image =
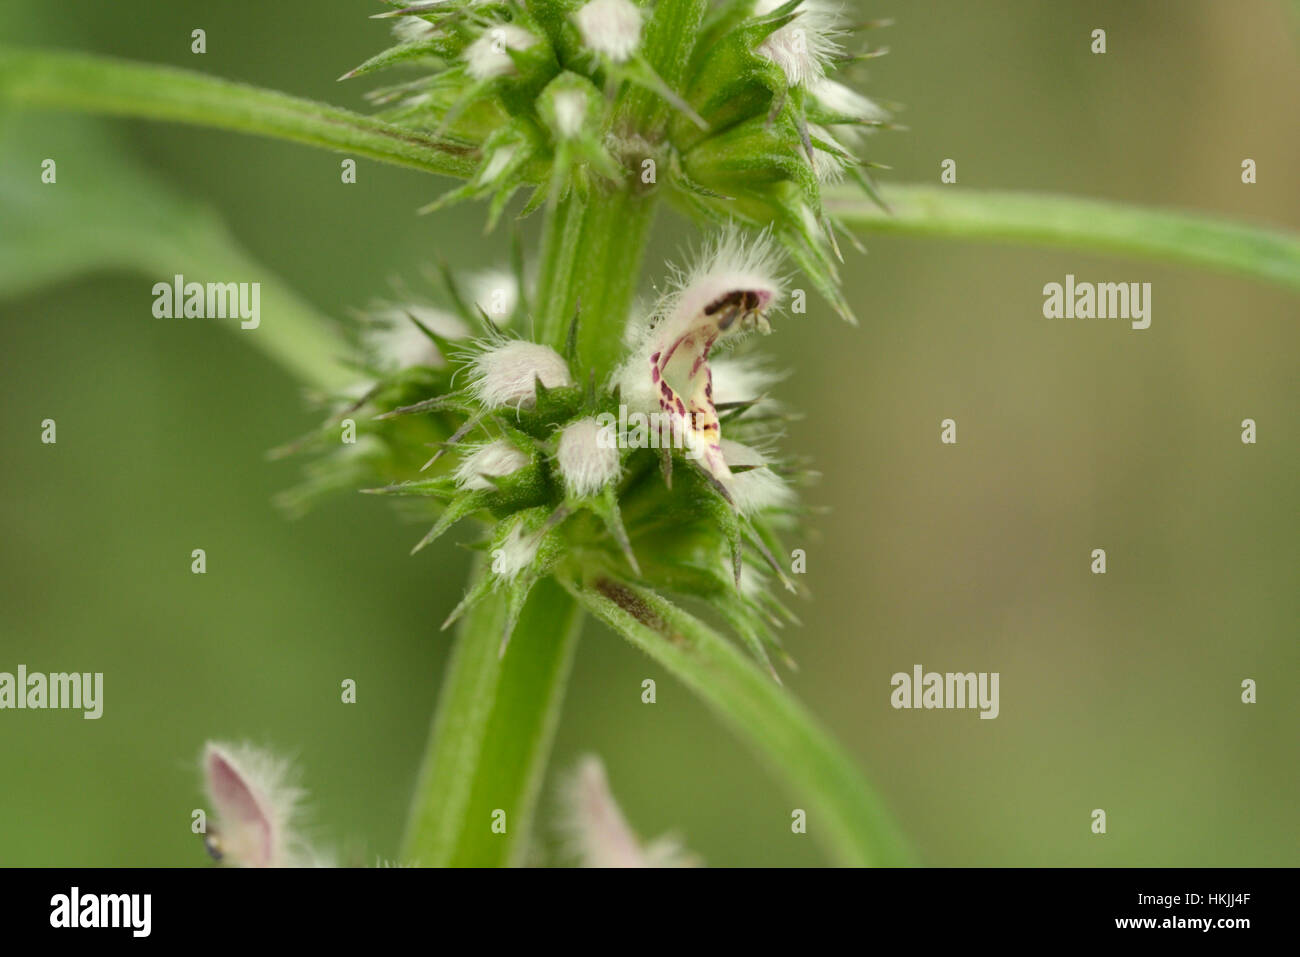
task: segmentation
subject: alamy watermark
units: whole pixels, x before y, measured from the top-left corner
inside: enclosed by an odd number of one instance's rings
[[[151,932],[151,894],[145,893],[102,894],[82,893],[79,887],[73,886],[68,894],[56,894],[50,899],[51,912],[49,921],[52,928],[117,928],[130,929],[134,938],[148,937]]]
[[[0,672],[0,709],[81,709],[85,719],[99,719],[103,712],[103,673],[28,673],[26,666],[20,663],[16,673]]]
[[[596,439],[600,448],[639,449],[647,448],[654,449],[668,448],[682,451],[688,459],[696,460],[702,458],[706,450],[703,443],[696,439],[689,430],[684,417],[664,412],[630,412],[625,404],[620,404],[618,414],[603,412],[595,417],[600,430]]]
[[[260,321],[260,282],[239,282],[213,283],[186,282],[182,274],[175,274],[171,282],[157,282],[152,286],[153,304],[153,315],[158,318],[238,318],[242,329],[249,330],[258,328]]]
[[[1132,329],[1141,330],[1151,327],[1152,283],[1076,282],[1074,274],[1067,274],[1064,283],[1050,282],[1043,286],[1044,305],[1041,312],[1045,318],[1089,318],[1130,320]]]
[[[1000,673],[949,673],[923,672],[921,664],[915,664],[911,674],[900,672],[891,676],[891,706],[896,709],[980,709],[980,719],[995,719],[999,713],[999,685]]]

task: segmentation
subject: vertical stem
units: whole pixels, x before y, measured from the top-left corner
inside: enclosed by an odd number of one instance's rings
[[[505,616],[504,595],[489,594],[465,617],[444,683],[414,797],[402,850],[403,861],[426,866],[504,866],[520,864],[556,728],[582,620],[574,599],[549,578],[534,586],[503,659],[498,652]]]
[[[542,270],[537,309],[538,339],[558,349],[563,345],[575,313],[580,311],[576,374],[584,378],[594,368],[599,379],[611,371],[622,347],[622,334],[638,285],[644,248],[653,217],[655,198],[651,195],[639,195],[625,188],[594,196],[588,203],[572,195],[549,212],[543,244]]]
[[[580,310],[576,373],[584,378],[593,369],[599,378],[611,372],[621,350],[622,333],[635,292],[657,197],[655,189],[645,190],[636,169],[621,187],[593,194],[587,201],[572,194],[547,213],[537,311],[539,340],[558,348],[564,343],[574,312]],[[643,55],[664,81],[673,89],[678,85],[702,23],[708,0],[658,0],[645,32]],[[621,94],[612,125],[617,136],[636,135],[652,143],[661,140],[671,107],[660,96],[629,84]]]
[[[708,5],[708,0],[658,0],[646,29],[643,50],[646,60],[667,85],[678,92],[681,79],[692,54]],[[621,119],[615,122],[636,130],[647,139],[654,140],[661,138],[672,108],[663,98],[640,86],[629,86],[624,92],[620,109]]]
[[[503,661],[496,654],[505,618],[504,597],[490,594],[465,619],[443,688],[420,775],[403,846],[403,859],[429,866],[486,866],[520,863],[582,621],[576,601],[549,578],[537,584],[524,609]],[[636,289],[657,195],[643,190],[637,172],[616,189],[595,188],[587,198],[573,193],[546,211],[535,319],[537,340],[558,349],[564,345],[575,311],[580,313],[574,373],[583,381],[591,371],[601,380],[612,371],[622,349],[622,334]],[[676,84],[697,35],[707,0],[659,0],[646,34],[645,57],[671,86]],[[662,99],[625,93],[615,121],[620,131],[660,131],[667,115]],[[504,834],[493,828],[504,812]]]

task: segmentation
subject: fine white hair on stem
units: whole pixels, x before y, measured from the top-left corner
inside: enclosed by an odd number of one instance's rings
[[[607,56],[615,63],[625,62],[635,53],[640,41],[642,18],[640,9],[629,0],[592,0],[574,14],[574,20],[585,44],[589,49]]]
[[[674,838],[664,837],[643,845],[627,822],[610,789],[602,761],[593,755],[585,755],[562,784],[562,813],[560,829],[568,853],[577,859],[582,866],[596,868],[634,868],[690,866],[695,863]]]
[[[791,86],[808,84],[824,76],[827,63],[843,50],[837,39],[843,32],[839,10],[823,0],[806,0],[795,10],[799,15],[790,22],[765,37],[756,51],[779,66]],[[784,0],[756,0],[755,15],[762,16],[771,13],[783,5]]]
[[[294,784],[290,763],[264,750],[245,744],[235,745],[209,741],[203,749],[202,764],[206,791],[213,806],[213,819],[208,830],[208,847],[213,856],[230,865],[245,867],[289,867],[309,865],[315,858],[295,830],[300,804],[305,794]]]
[[[588,497],[597,493],[619,476],[621,470],[620,455],[612,426],[602,426],[594,418],[586,417],[569,424],[562,430],[557,446],[556,461],[568,495],[578,497]]]
[[[765,456],[754,448],[729,440],[722,440],[722,452],[725,460],[730,468],[746,467],[744,471],[732,472],[724,482],[738,510],[745,515],[751,515],[765,509],[788,507],[793,503],[795,497],[792,489],[771,469]]]
[[[500,23],[492,26],[465,49],[465,55],[468,73],[472,78],[482,81],[510,74],[515,70],[514,63],[506,50],[522,51],[527,49],[537,42],[537,38],[527,30],[514,24]]]
[[[536,383],[539,379],[545,388],[554,388],[572,385],[568,367],[563,358],[548,346],[520,340],[511,340],[499,345],[489,347],[475,357],[472,364],[471,390],[477,399],[489,409],[531,407],[536,402]]]
[[[458,487],[469,490],[488,490],[496,487],[489,479],[507,476],[527,466],[530,461],[529,455],[506,439],[498,439],[491,442],[469,448],[456,467],[454,477]]]

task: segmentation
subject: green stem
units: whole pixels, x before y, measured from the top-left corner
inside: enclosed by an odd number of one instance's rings
[[[643,53],[647,62],[670,89],[678,90],[687,65],[695,46],[709,0],[658,0],[645,31]],[[653,140],[661,136],[666,127],[673,108],[660,96],[640,86],[629,86],[624,93],[615,124]]]
[[[860,231],[1067,246],[1198,265],[1300,289],[1300,235],[1184,211],[1147,208],[1120,203],[1066,196],[993,191],[973,191],[947,186],[895,185],[881,191],[893,214],[886,214],[854,190],[842,187],[827,191],[826,209],[847,225]]]
[[[539,582],[528,599],[504,657],[498,652],[506,615],[504,594],[494,593],[482,600],[464,620],[446,676],[415,793],[402,850],[402,860],[425,866],[509,866],[523,863],[533,813],[549,755],[580,630],[580,614],[572,598],[551,579]]]
[[[777,772],[786,778],[797,805],[808,811],[807,832],[818,837],[827,853],[839,864],[850,866],[909,864],[909,853],[892,820],[852,760],[802,706],[736,646],[687,613],[652,592],[603,578],[581,585],[566,585],[579,602],[677,677],[706,703]]]
[[[549,211],[544,234],[537,314],[539,340],[560,348],[576,311],[580,313],[577,346],[578,373],[594,370],[599,378],[611,371],[622,350],[622,334],[637,287],[637,281],[657,199],[654,191],[643,191],[638,178],[618,189],[605,191],[586,200],[572,195]],[[658,0],[646,28],[643,53],[648,63],[669,86],[676,89],[702,22],[708,0]],[[671,109],[662,97],[630,84],[617,107],[614,127],[617,132],[633,132],[654,141],[661,134]]]
[[[194,124],[274,137],[439,174],[467,178],[477,165],[478,154],[475,148],[391,125],[374,118],[300,98],[176,68],[141,64],[99,56],[41,50],[0,50],[0,100],[19,105],[60,108]]]
[[[481,601],[465,619],[444,685],[411,812],[403,852],[405,858],[426,865],[488,866],[520,863],[580,629],[580,615],[572,598],[550,578],[534,586],[503,660],[497,654],[505,618],[504,596],[493,594]],[[578,367],[609,372],[618,353],[652,213],[651,200],[617,191],[587,205],[574,195],[547,211],[536,321],[540,340],[561,348],[577,303],[582,305],[578,347]],[[505,812],[506,833],[493,832],[493,813]]]
[[[577,344],[577,370],[583,374],[594,368],[599,378],[611,371],[622,350],[622,335],[637,288],[644,248],[653,218],[655,197],[616,189],[586,202],[572,195],[549,212],[544,234],[538,301],[536,313],[539,341],[562,348],[575,313],[580,313]]]

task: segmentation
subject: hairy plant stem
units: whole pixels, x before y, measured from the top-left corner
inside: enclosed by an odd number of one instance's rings
[[[505,621],[505,595],[491,594],[477,605],[462,622],[458,641],[447,671],[414,796],[402,849],[402,862],[424,866],[507,866],[523,864],[535,804],[541,787],[580,630],[580,613],[572,597],[550,579],[536,584],[515,627],[506,655],[498,654]]]
[[[636,292],[645,244],[653,218],[655,199],[620,188],[594,197],[589,203],[571,195],[549,212],[544,234],[536,320],[539,340],[561,350],[574,316],[578,315],[576,375],[583,379],[593,371],[599,381],[610,373],[622,349],[622,332]]]
[[[465,617],[444,683],[411,810],[403,850],[403,860],[428,866],[493,866],[522,864],[532,819],[581,628],[581,613],[572,597],[551,579],[534,586],[503,658],[498,654],[505,621],[505,595],[491,594]],[[563,349],[574,311],[581,302],[576,370],[591,370],[599,380],[608,374],[621,349],[621,333],[635,293],[644,246],[652,217],[652,199],[615,191],[587,202],[573,195],[547,210],[535,320],[539,340]]]
[[[0,50],[0,99],[21,105],[77,110],[195,124],[284,139],[435,173],[462,178],[470,175],[478,162],[478,151],[471,146],[444,140],[336,107],[191,71],[90,55],[42,50]]]
[[[1183,210],[1154,208],[1074,196],[990,190],[963,190],[945,186],[890,184],[881,191],[892,212],[887,214],[848,187],[832,187],[825,196],[826,209],[855,231],[1067,247],[1205,267],[1300,290],[1300,236],[1290,231]]]
[[[572,596],[550,579],[534,587],[503,660],[497,657],[504,620],[504,598],[494,595],[482,601],[463,622],[428,744],[403,847],[404,858],[426,866],[521,864],[533,811],[581,627],[580,612]],[[583,382],[591,375],[599,382],[609,375],[622,350],[622,333],[635,295],[656,199],[654,192],[642,193],[638,181],[596,190],[584,197],[575,192],[546,210],[534,320],[537,340],[563,350],[576,312],[578,319],[574,372]],[[648,33],[646,56],[672,82],[682,67],[704,8],[704,0],[660,0]],[[620,105],[621,122],[631,129],[647,129],[663,120],[663,104],[654,98],[632,97]],[[493,832],[494,813],[505,812],[505,833]]]

